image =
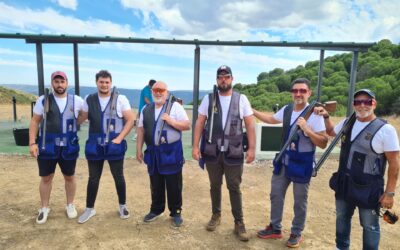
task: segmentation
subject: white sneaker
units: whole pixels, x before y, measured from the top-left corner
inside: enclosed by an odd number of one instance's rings
[[[86,222],[87,221],[92,217],[97,214],[96,213],[96,212],[94,208],[86,208],[83,214],[79,217],[78,222],[79,223],[81,224]]]
[[[119,212],[121,220],[122,219],[128,219],[130,216],[130,214],[128,210],[127,209],[126,205],[120,205]]]
[[[75,204],[67,204],[66,208],[65,206],[67,216],[69,219],[73,219],[77,217],[78,214],[76,209],[74,205]]]
[[[39,209],[38,212],[39,213],[36,219],[36,223],[38,224],[42,224],[46,223],[48,217],[49,211],[50,213],[50,208],[46,207],[43,207]]]

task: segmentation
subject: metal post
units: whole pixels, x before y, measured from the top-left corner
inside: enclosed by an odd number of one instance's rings
[[[78,44],[76,43],[73,44],[74,60],[74,67],[75,85],[75,95],[80,95],[79,77],[79,71],[78,54]]]
[[[358,51],[353,51],[352,63],[351,67],[350,78],[350,84],[348,98],[347,114],[345,115],[348,117],[352,114],[353,110],[352,106],[353,101],[353,97],[355,90],[356,75],[357,71],[358,57]]]
[[[321,91],[323,75],[324,65],[324,50],[320,50],[320,54],[319,71],[318,75],[317,92],[317,101],[320,101]]]
[[[198,110],[199,90],[199,82],[200,62],[200,48],[197,44],[195,49],[194,66],[194,76],[193,95],[193,101],[192,120],[192,144],[193,146],[194,135],[195,125],[198,115]]]
[[[43,56],[42,43],[40,42],[36,42],[36,50],[37,64],[38,82],[38,94],[39,96],[44,94],[44,79],[43,60]]]
[[[18,121],[17,120],[16,104],[16,97],[14,96],[12,97],[13,107],[13,114],[14,122]]]

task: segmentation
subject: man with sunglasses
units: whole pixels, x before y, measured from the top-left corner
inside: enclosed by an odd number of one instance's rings
[[[324,122],[322,117],[315,114],[311,114],[307,121],[303,116],[308,104],[308,100],[312,93],[308,79],[300,78],[293,81],[291,89],[293,104],[286,105],[273,115],[266,114],[253,109],[254,115],[259,119],[264,122],[272,124],[283,123],[283,127],[282,146],[285,142],[294,124],[298,125],[300,129],[297,133],[296,137],[285,151],[282,162],[274,163],[274,169],[271,181],[271,189],[270,198],[271,202],[270,223],[266,228],[258,232],[257,236],[264,239],[271,239],[282,238],[282,227],[281,223],[283,214],[284,201],[287,189],[291,182],[293,184],[294,204],[294,217],[292,222],[291,233],[289,238],[285,244],[289,247],[298,247],[303,239],[302,232],[304,230],[306,218],[308,193],[314,163],[316,146],[321,148],[325,148],[327,144],[327,137]]]
[[[167,192],[168,207],[172,221],[172,226],[176,227],[180,227],[183,222],[181,214],[182,206],[182,169],[184,161],[182,142],[182,131],[190,129],[190,121],[183,107],[171,97],[171,103],[167,102],[168,94],[167,85],[163,82],[157,81],[152,88],[153,103],[146,105],[141,112],[138,125],[138,129],[136,158],[141,163],[143,160],[147,165],[150,178],[151,198],[152,199],[150,211],[144,218],[144,222],[149,222],[153,221],[161,215],[165,209],[165,187]],[[144,157],[142,151],[143,143],[146,143],[147,148],[144,152]]]
[[[331,177],[329,185],[335,191],[336,203],[336,249],[349,249],[350,243],[351,220],[356,206],[359,211],[360,223],[363,228],[363,249],[378,249],[380,237],[379,214],[379,207],[390,209],[393,205],[395,192],[399,169],[399,142],[395,128],[384,120],[376,117],[374,113],[377,103],[374,93],[368,89],[361,89],[354,93],[353,107],[355,112],[356,118],[347,131],[342,136],[342,141],[338,171]],[[335,126],[330,121],[328,112],[321,107],[317,107],[314,112],[324,117],[328,135],[334,136],[340,131],[347,119],[343,120]],[[386,161],[389,165],[386,185],[384,188],[384,178]]]
[[[98,93],[89,94],[85,99],[82,111],[78,119],[78,123],[81,123],[87,119],[89,120],[89,132],[88,139],[85,146],[85,153],[88,164],[89,175],[87,187],[86,209],[78,219],[78,223],[85,223],[96,214],[94,207],[98,191],[100,179],[102,174],[104,163],[107,159],[114,181],[117,192],[119,205],[118,211],[120,219],[127,219],[130,215],[126,205],[126,186],[123,169],[124,167],[124,158],[127,148],[127,144],[125,138],[129,133],[133,126],[134,118],[128,99],[123,95],[119,94],[112,89],[112,76],[107,70],[101,70],[95,76]]]
[[[205,163],[210,182],[210,190],[212,206],[212,216],[206,227],[207,231],[214,231],[220,223],[221,217],[221,187],[224,173],[229,193],[232,213],[234,218],[234,232],[241,241],[248,241],[249,237],[246,231],[243,219],[242,204],[242,200],[240,186],[242,178],[244,157],[243,148],[243,119],[246,127],[248,142],[248,150],[246,156],[246,163],[251,163],[255,157],[255,131],[253,113],[247,97],[232,90],[232,86],[233,78],[231,68],[224,65],[218,68],[217,73],[217,81],[218,93],[206,95],[203,99],[199,108],[199,115],[197,119],[194,135],[192,154],[194,159],[200,160],[200,154]],[[200,138],[202,139],[201,151],[199,146]],[[213,137],[209,138],[211,129]],[[214,112],[213,119],[211,113]]]

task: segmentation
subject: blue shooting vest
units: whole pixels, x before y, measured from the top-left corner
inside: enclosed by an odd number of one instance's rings
[[[279,174],[282,166],[286,167],[285,168],[285,176],[292,181],[296,183],[307,183],[310,181],[312,174],[316,148],[309,137],[306,137],[301,129],[297,130],[297,134],[289,146],[286,150],[282,158],[282,163],[274,163],[274,174]],[[291,116],[293,112],[293,104],[289,104],[284,110],[283,135],[282,146],[288,138],[294,128],[298,118],[290,125]],[[303,115],[307,108],[298,116],[300,117]]]
[[[47,121],[46,122],[45,148],[42,147],[43,137],[44,121],[43,119],[40,125],[40,131],[38,139],[39,154],[38,159],[57,159],[61,157],[66,160],[74,160],[78,158],[80,149],[78,141],[76,121],[74,110],[74,95],[68,94],[65,109],[61,112],[57,104],[53,94],[49,94],[49,111],[46,117]],[[43,104],[44,106],[44,99]]]
[[[372,147],[372,140],[379,129],[387,123],[385,120],[376,118],[367,125],[356,137],[351,143],[351,133],[354,122],[347,133],[342,136],[341,149],[338,172],[334,173],[330,180],[330,186],[335,192],[336,198],[343,199],[350,203],[363,208],[374,209],[379,206],[379,199],[384,191],[384,175],[386,167],[386,158],[384,153],[380,154],[376,153]]]
[[[224,159],[224,164],[231,166],[241,166],[244,160],[243,141],[243,133],[242,120],[240,117],[240,94],[234,91],[231,98],[227,119],[225,125],[224,129],[222,125],[222,108],[219,99],[219,95],[217,95],[216,104],[216,108],[214,111],[212,105],[213,94],[209,94],[209,103],[207,123],[203,132],[201,146],[200,148],[202,157],[206,163],[217,163],[220,155],[222,152]],[[210,144],[209,141],[209,132],[211,128],[211,123],[210,121],[212,112],[214,112],[213,132]]]
[[[118,117],[117,108],[118,93],[113,99],[109,101],[104,111],[101,110],[101,108],[98,93],[96,93],[88,96],[86,100],[89,108],[88,110],[89,132],[88,140],[86,141],[85,152],[86,158],[89,160],[119,160],[123,159],[127,148],[127,144],[125,139],[119,144],[112,143],[112,140],[118,136],[122,130],[125,123],[122,117]],[[106,134],[109,123],[110,123],[108,144],[106,142]],[[112,110],[110,109],[116,107]]]
[[[146,105],[143,110],[143,117],[144,139],[147,147],[144,153],[144,161],[148,168],[149,175],[152,175],[157,172],[161,174],[174,174],[180,172],[185,161],[183,156],[182,135],[181,131],[177,130],[166,123],[161,131],[162,122],[161,115],[166,112],[167,101],[163,106],[157,120],[155,120],[155,104],[153,103]]]

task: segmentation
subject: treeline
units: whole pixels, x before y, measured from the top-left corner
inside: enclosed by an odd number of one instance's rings
[[[356,89],[368,88],[376,93],[378,104],[376,111],[377,115],[383,115],[400,114],[400,45],[393,44],[388,40],[382,40],[364,53],[360,53],[357,68]],[[311,100],[316,99],[319,64],[319,60],[316,60],[286,71],[279,68],[274,69],[268,72],[263,72],[258,75],[256,84],[243,85],[239,83],[234,85],[234,89],[246,95],[255,109],[267,111],[272,111],[273,106],[278,103],[281,107],[291,101],[291,95],[289,91],[293,80],[302,77],[309,79],[314,93]],[[345,115],[347,107],[347,98],[349,87],[349,81],[352,59],[352,53],[345,53],[325,58],[323,78],[321,92],[321,101],[335,100],[339,103],[336,115]]]

